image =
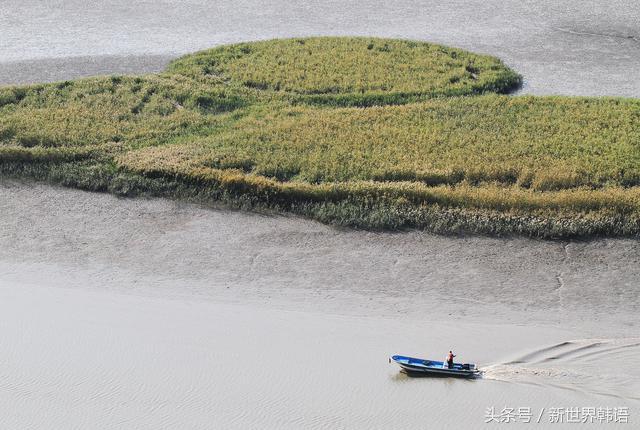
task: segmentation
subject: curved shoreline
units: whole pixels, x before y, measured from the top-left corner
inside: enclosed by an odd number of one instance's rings
[[[522,238],[501,238],[477,236],[440,236],[418,231],[398,233],[338,229],[299,217],[279,216],[211,207],[163,199],[122,199],[114,196],[40,184],[1,181],[0,194],[4,214],[1,233],[0,260],[12,264],[30,263],[53,266],[61,279],[76,271],[85,273],[77,279],[89,277],[92,288],[107,288],[125,292],[156,295],[174,294],[241,303],[247,301],[291,309],[322,309],[326,312],[395,317],[399,309],[401,317],[440,319],[451,313],[482,322],[505,322],[515,317],[523,323],[584,327],[585,321],[605,321],[613,322],[616,330],[634,330],[634,318],[640,307],[637,290],[640,283],[640,241],[633,239],[597,239],[586,241],[545,241]],[[83,287],[83,281],[73,281],[68,286]],[[429,315],[423,314],[428,303]]]

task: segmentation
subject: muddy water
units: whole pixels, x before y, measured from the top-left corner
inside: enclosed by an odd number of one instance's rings
[[[549,422],[549,407],[628,407],[632,418],[639,419],[640,341],[637,328],[640,242],[625,240],[560,243],[520,239],[446,238],[415,232],[396,234],[341,231],[302,219],[244,213],[159,200],[123,200],[107,195],[5,181],[0,187],[0,300],[2,348],[0,352],[0,424],[6,428],[97,427],[104,428],[397,428],[476,428],[484,425],[487,408],[528,408],[542,416],[540,427],[557,428]],[[486,371],[483,380],[409,379],[386,361],[394,352],[440,358],[453,347],[462,361],[475,361]]]
[[[224,43],[279,37],[314,35],[368,35],[426,40],[453,45],[499,56],[525,76],[525,91],[538,94],[560,94],[640,96],[640,3],[626,0],[525,0],[521,1],[493,0],[416,1],[412,0],[347,2],[338,0],[301,2],[295,1],[224,0],[213,2],[195,0],[126,1],[66,0],[51,2],[35,0],[4,0],[0,6],[0,81],[13,83],[63,79],[81,75],[112,72],[121,73],[160,70],[172,56]],[[59,59],[65,59],[63,68]],[[44,60],[36,64],[33,59]]]
[[[2,181],[0,188],[0,428],[150,428],[481,428],[490,408],[530,408],[537,428],[563,427],[549,422],[550,407],[629,407],[631,423],[640,420],[640,341],[638,337],[640,242],[632,240],[601,240],[585,242],[544,242],[521,239],[447,238],[414,232],[395,234],[342,231],[301,219],[241,213],[158,200],[129,200],[38,185]],[[7,0],[0,5],[0,84],[58,80],[107,73],[142,73],[160,70],[173,56],[222,43],[288,36],[347,34],[424,39],[497,55],[525,75],[524,93],[640,96],[639,6],[631,1],[502,1],[286,2],[170,0],[147,2],[61,0],[53,2]],[[440,359],[452,347],[462,361],[476,361],[485,371],[483,380],[409,379],[386,361],[394,352]]]

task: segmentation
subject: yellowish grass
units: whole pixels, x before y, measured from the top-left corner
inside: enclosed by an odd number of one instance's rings
[[[450,96],[488,92],[507,92],[520,84],[520,77],[494,57],[475,54],[458,49],[422,42],[372,38],[319,37],[315,38],[275,40],[225,46],[187,56],[172,63],[168,70],[172,73],[178,73],[193,77],[214,76],[233,81],[247,87],[304,96],[303,100],[335,105],[363,105],[399,103],[440,96]]]
[[[0,174],[24,175],[89,189],[165,193],[172,195],[201,195],[306,214],[325,221],[375,228],[422,227],[437,231],[468,231],[554,236],[601,234],[640,234],[640,101],[632,99],[512,96],[485,93],[505,92],[519,84],[520,77],[494,58],[426,43],[366,38],[310,38],[240,44],[205,51],[174,61],[165,73],[138,77],[106,77],[26,87],[0,88]]]

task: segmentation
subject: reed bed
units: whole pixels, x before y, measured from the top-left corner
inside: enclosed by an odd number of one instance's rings
[[[103,77],[24,87],[0,88],[0,146],[18,146],[26,148],[49,148],[84,147],[108,144],[123,145],[130,147],[164,143],[172,138],[195,133],[207,133],[218,125],[227,113],[237,110],[249,102],[241,94],[219,83],[213,82],[204,84],[177,76],[150,76],[140,77]]]
[[[332,109],[305,107],[255,110],[221,133],[192,141],[162,153],[164,157],[177,157],[175,162],[196,164],[205,167],[240,169],[248,173],[282,180],[317,183],[359,180],[388,181],[413,181],[431,185],[467,183],[474,184],[491,182],[543,191],[590,187],[620,186],[627,187],[640,185],[640,101],[627,99],[547,97],[487,95],[483,96],[439,99],[401,106]],[[152,158],[160,154],[154,150]]]
[[[336,224],[375,229],[421,228],[441,233],[521,234],[538,237],[609,235],[640,235],[640,100],[603,98],[510,96],[498,94],[519,85],[520,77],[496,59],[427,43],[367,38],[312,38],[261,42],[217,48],[178,59],[161,75],[100,77],[52,84],[0,88],[0,175],[42,180],[85,189],[127,195],[153,195],[222,202],[236,207],[294,213]]]
[[[414,41],[367,38],[318,37],[314,38],[276,40],[238,44],[211,49],[176,60],[168,67],[168,72],[198,78],[212,76],[238,83],[242,86],[288,96],[289,100],[337,106],[364,106],[406,103],[435,97],[468,95],[489,92],[508,92],[521,85],[521,77],[496,58],[440,45]]]

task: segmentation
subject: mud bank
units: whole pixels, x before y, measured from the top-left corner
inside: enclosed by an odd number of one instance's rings
[[[438,427],[477,427],[484,423],[487,407],[529,407],[536,413],[552,407],[628,407],[632,418],[638,411],[637,385],[640,350],[637,334],[639,242],[627,240],[560,243],[513,239],[439,237],[416,232],[397,234],[342,231],[301,219],[265,216],[158,200],[132,200],[40,185],[4,182],[0,187],[0,305],[4,320],[0,330],[5,346],[0,352],[0,395],[3,407],[0,423],[9,428],[87,427],[186,428],[301,428],[420,428],[425,422]],[[452,347],[463,361],[474,361],[487,371],[483,380],[409,379],[386,361],[389,354],[400,353],[437,358]],[[542,427],[557,428],[545,414]],[[620,365],[601,367],[615,359]],[[455,403],[437,401],[451,396]]]

